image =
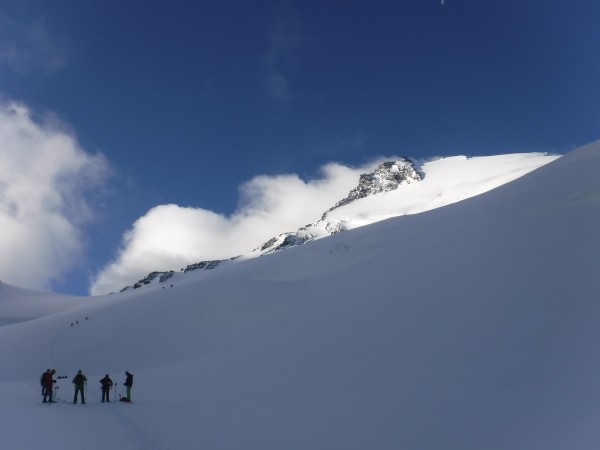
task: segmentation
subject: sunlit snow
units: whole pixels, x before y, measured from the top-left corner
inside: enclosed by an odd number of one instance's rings
[[[212,270],[177,274],[167,283],[100,297],[78,298],[32,292],[0,283],[0,448],[12,449],[153,449],[260,450],[303,449],[586,450],[600,447],[600,356],[597,344],[600,340],[600,144],[594,142],[496,189],[453,204],[420,213],[417,199],[406,214],[309,243],[299,247]],[[107,372],[118,385],[112,396],[120,393],[127,369],[134,374],[133,404],[100,403],[100,380]],[[41,404],[39,377],[49,367],[69,377],[58,381],[58,404]],[[88,376],[87,405],[72,405],[72,378],[80,368]],[[456,178],[456,192],[470,189],[467,176]],[[363,199],[364,211],[385,210],[386,201],[376,207]],[[446,189],[438,196],[453,195]]]

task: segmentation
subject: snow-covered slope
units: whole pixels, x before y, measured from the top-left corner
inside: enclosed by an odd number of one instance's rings
[[[600,341],[600,232],[600,143],[591,144],[490,192],[442,208],[381,221],[274,254],[225,266],[221,270],[175,274],[173,286],[150,285],[145,288],[87,300],[83,306],[0,328],[0,413],[3,418],[2,447],[14,449],[44,448],[129,449],[301,449],[588,450],[600,446],[600,390],[600,355],[595,343]],[[88,374],[88,405],[40,405],[38,378],[48,366],[72,377],[79,368]],[[125,369],[135,373],[134,405],[100,404],[99,380],[106,372],[122,384]],[[72,395],[70,380],[60,380],[59,394],[65,400]]]
[[[18,323],[34,319],[69,309],[80,307],[84,301],[81,297],[71,296],[40,291],[34,291],[13,286],[0,282],[0,325],[7,325],[13,323]]]
[[[392,217],[423,212],[463,200],[490,190],[513,180],[554,160],[560,156],[540,153],[520,153],[469,158],[460,156],[438,159],[417,165],[406,157],[381,163],[371,172],[360,175],[356,187],[321,215],[320,219],[293,231],[288,231],[273,237],[255,248],[253,252],[241,255],[242,260],[288,249],[308,242]],[[125,289],[143,287],[152,283],[165,282],[173,276],[174,271],[162,272],[154,271]],[[187,265],[185,272],[196,270],[208,270],[223,266],[223,263],[238,259],[240,254],[226,260],[206,260]],[[307,221],[315,218],[309,217]]]
[[[348,196],[324,213],[318,221],[301,228],[295,232],[284,233],[272,239],[255,250],[261,255],[284,249],[396,216],[419,213],[457,202],[485,192],[515,179],[559,157],[538,153],[527,153],[469,158],[461,156],[439,159],[425,163],[418,169],[414,167],[412,161],[405,158],[394,162],[383,163],[373,173],[362,175],[358,185]]]

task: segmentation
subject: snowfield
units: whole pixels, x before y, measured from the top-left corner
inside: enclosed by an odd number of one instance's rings
[[[594,450],[600,446],[600,145],[596,141],[496,189],[444,207],[385,220],[267,256],[250,259],[214,270],[176,274],[169,282],[105,296],[80,298],[33,292],[0,283],[0,448],[15,450],[43,449],[132,449],[279,450],[283,449],[530,450]],[[126,369],[134,374],[133,404],[100,403],[100,379],[108,372],[120,393]],[[69,378],[58,380],[58,404],[41,404],[39,377],[48,367]],[[72,405],[72,378],[80,368],[88,376],[87,405]]]

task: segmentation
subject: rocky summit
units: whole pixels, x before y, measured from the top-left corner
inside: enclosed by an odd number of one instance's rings
[[[394,162],[390,161],[382,163],[371,173],[360,175],[358,186],[349,193],[347,197],[339,201],[329,211],[350,203],[358,199],[384,192],[388,192],[396,189],[403,183],[409,183],[423,180],[422,176],[416,169],[412,161],[407,158],[401,158]]]
[[[276,237],[272,238],[253,251],[262,254],[270,253],[306,243],[306,242],[326,236],[336,234],[345,230],[344,225],[338,221],[328,221],[328,213],[336,209],[366,197],[397,189],[401,185],[421,181],[423,178],[410,159],[403,157],[395,161],[386,161],[379,165],[373,172],[360,175],[358,186],[350,191],[348,195],[323,214],[317,222],[307,225],[294,232],[283,233]]]

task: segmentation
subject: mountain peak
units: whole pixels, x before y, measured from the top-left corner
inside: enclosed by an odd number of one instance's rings
[[[357,176],[359,182],[346,196],[323,213],[320,219],[299,228],[295,231],[282,233],[265,241],[251,252],[243,255],[243,259],[256,257],[289,248],[397,216],[419,213],[444,206],[488,191],[517,178],[557,158],[546,154],[526,153],[469,158],[465,156],[446,157],[430,161],[417,168],[410,159],[402,157],[379,164],[373,171]],[[229,260],[207,260],[186,266],[182,273],[200,269],[207,270],[221,265]],[[170,272],[152,273],[132,287],[138,287],[164,280],[174,274]]]
[[[283,233],[276,237],[272,238],[254,250],[264,254],[300,245],[317,238],[336,234],[346,230],[344,224],[337,221],[330,221],[326,218],[329,212],[363,198],[395,190],[404,183],[408,184],[414,182],[421,181],[423,178],[410,159],[402,157],[394,161],[387,161],[382,163],[372,172],[360,175],[358,186],[351,190],[347,196],[325,212],[317,222],[307,225],[294,232]]]
[[[415,169],[413,162],[409,159],[403,157],[395,161],[386,161],[379,165],[373,172],[360,175],[358,186],[349,192],[348,196],[338,202],[329,211],[350,203],[358,199],[384,192],[388,192],[396,189],[403,183],[409,183],[422,180],[422,175]]]

